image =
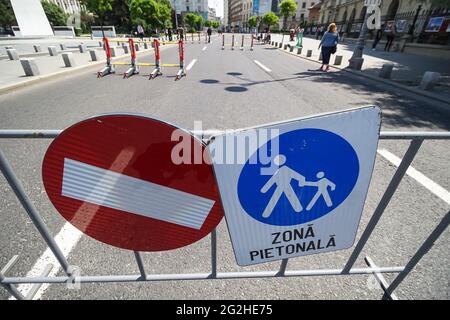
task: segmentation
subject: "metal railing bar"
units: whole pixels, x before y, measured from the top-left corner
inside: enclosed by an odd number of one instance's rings
[[[399,140],[401,139],[405,140],[422,139],[427,140],[446,139],[450,139],[450,132],[446,131],[417,131],[413,132],[393,131],[381,131],[379,138],[382,140]],[[44,138],[42,139],[55,138],[64,130],[32,130],[0,129],[0,139],[16,138],[27,139]],[[195,131],[191,130],[192,133],[204,139],[209,139],[211,136],[223,133],[223,130],[211,130]]]
[[[9,272],[17,262],[19,257],[18,255],[14,255],[8,262],[1,270],[0,273],[5,274]]]
[[[386,190],[378,204],[367,226],[361,236],[355,248],[349,258],[343,270],[346,272],[350,270],[367,242],[391,199],[397,189],[407,170],[421,146],[423,141],[422,139],[416,139],[411,141],[410,145],[405,154],[400,164],[392,178]]]
[[[280,268],[278,272],[278,276],[284,276],[285,274],[288,262],[289,259],[287,257],[286,259],[282,259],[280,266]]]
[[[384,296],[391,300],[398,300],[397,296],[393,293],[388,293],[387,289],[389,285],[382,274],[378,272],[374,272],[374,275],[384,292],[385,293]],[[366,262],[369,267],[377,268],[377,266],[370,257],[366,256],[365,259]]]
[[[5,289],[10,294],[15,298],[18,300],[26,300],[26,299],[18,290],[14,284],[11,284],[3,283],[4,280],[5,282],[8,278],[5,277],[3,273],[0,272],[0,283]]]
[[[31,288],[26,297],[27,300],[32,300],[43,283],[35,283]],[[40,277],[47,277],[53,268],[53,266],[52,264],[48,264],[44,269]]]
[[[419,248],[412,258],[409,260],[404,269],[392,282],[387,289],[387,292],[391,294],[400,284],[427,252],[431,249],[435,242],[446,229],[450,223],[450,211],[449,211],[428,237]]]
[[[5,278],[5,274],[11,270],[11,269],[15,264],[18,260],[18,255],[14,255],[2,269],[0,272],[0,281],[3,281]],[[3,287],[14,297],[18,300],[24,300],[26,299],[18,290],[14,284],[2,284]]]
[[[141,255],[139,251],[134,251],[134,255],[138,266],[138,268],[141,274],[141,278],[142,276],[145,280],[146,275],[147,276]]]
[[[217,229],[215,228],[211,233],[211,273],[210,277],[212,278],[216,278],[217,274]]]
[[[12,168],[4,155],[3,151],[0,148],[0,169],[16,196],[27,213],[35,226],[43,238],[47,245],[51,250],[67,275],[70,275],[68,262],[54,239],[51,235],[48,229],[37,210],[26,193],[21,183],[15,174]]]
[[[147,275],[144,280],[141,275],[118,275],[96,276],[85,276],[77,277],[77,282],[86,283],[130,282],[151,281],[197,280],[211,280],[211,273],[192,273],[188,274],[157,274]],[[316,276],[326,276],[331,275],[335,276],[342,275],[358,275],[373,274],[374,272],[385,273],[399,273],[403,271],[405,267],[381,267],[377,268],[352,268],[349,272],[345,272],[341,269],[328,269],[306,270],[287,270],[283,276],[287,277]],[[56,277],[5,277],[0,283],[1,284],[40,283],[66,283],[72,279],[66,276],[60,276]],[[271,271],[247,272],[218,272],[216,279],[229,279],[252,278],[273,278],[278,277],[279,270]]]

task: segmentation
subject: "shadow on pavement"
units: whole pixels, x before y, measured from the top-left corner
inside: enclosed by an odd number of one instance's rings
[[[380,106],[383,111],[383,124],[387,127],[411,127],[447,130],[450,130],[450,113],[438,111],[434,109],[426,103],[422,103],[415,99],[404,95],[402,92],[387,92],[384,84],[377,84],[369,80],[363,80],[357,79],[343,71],[323,72],[316,70],[311,70],[296,73],[291,77],[281,78],[277,78],[275,74],[271,74],[272,79],[257,81],[244,77],[240,72],[227,72],[241,82],[221,82],[215,79],[208,79],[200,80],[201,83],[208,84],[213,84],[225,86],[224,90],[235,93],[243,92],[256,85],[271,83],[280,83],[287,82],[291,86],[291,90],[301,90],[303,83],[293,81],[295,80],[308,78],[308,81],[328,85],[338,84],[341,89],[348,90],[349,93],[361,96],[363,100],[370,101],[370,103],[366,103]],[[349,105],[361,106],[361,102],[357,104],[354,103]]]

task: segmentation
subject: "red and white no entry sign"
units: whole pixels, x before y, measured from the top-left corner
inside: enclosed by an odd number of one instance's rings
[[[139,251],[160,251],[174,249],[188,245],[204,237],[214,229],[223,217],[223,209],[211,165],[204,163],[199,164],[189,163],[175,164],[171,157],[172,149],[180,142],[171,140],[172,132],[181,129],[170,124],[144,116],[120,114],[114,114],[94,117],[76,124],[63,131],[52,143],[46,152],[42,168],[44,186],[51,201],[62,216],[85,234],[105,243],[122,248]],[[185,141],[191,141],[192,150],[205,150],[202,142],[185,131],[179,131]]]

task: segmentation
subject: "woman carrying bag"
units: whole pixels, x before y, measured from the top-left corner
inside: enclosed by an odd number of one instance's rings
[[[329,70],[329,63],[331,54],[336,53],[337,45],[339,41],[339,36],[336,31],[336,27],[335,23],[331,23],[328,27],[327,33],[325,32],[319,45],[319,50],[322,46],[322,65],[320,70],[325,72]]]

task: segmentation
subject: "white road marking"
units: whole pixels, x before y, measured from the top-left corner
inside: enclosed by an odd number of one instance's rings
[[[75,247],[83,234],[68,222],[66,222],[55,238],[57,244],[66,258],[68,257],[71,252]],[[56,259],[51,250],[48,247],[41,256],[37,260],[31,270],[27,273],[26,277],[37,277],[41,275],[48,264],[52,264],[53,267],[48,275],[49,277],[53,277],[57,275],[61,268],[59,263]],[[36,293],[32,300],[37,300],[41,298],[48,288],[49,288],[50,284],[43,284]],[[34,284],[21,284],[16,288],[25,296],[29,293],[33,285]],[[15,300],[15,298],[11,296],[8,300]]]
[[[450,205],[450,193],[445,189],[423,174],[411,166],[407,169],[406,174],[417,181],[434,194]],[[380,149],[376,151],[394,165],[398,167],[401,163],[401,159],[387,150],[385,149]]]
[[[187,71],[191,69],[194,65],[196,63],[197,59],[193,59],[186,68]]]
[[[207,46],[206,46],[202,48],[202,51],[205,51],[207,48]]]
[[[260,62],[258,60],[254,60],[255,63],[260,67],[267,72],[271,72],[271,70],[265,66]]]

